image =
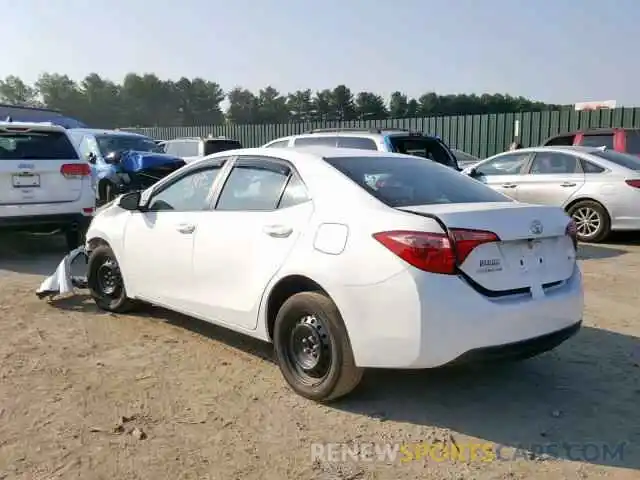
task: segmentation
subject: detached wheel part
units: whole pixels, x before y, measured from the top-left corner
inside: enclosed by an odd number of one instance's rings
[[[333,301],[322,294],[314,292],[304,292],[292,296],[282,305],[275,320],[274,337],[274,346],[280,369],[286,381],[296,393],[306,398],[320,402],[329,402],[349,393],[360,383],[364,370],[356,366],[345,326],[338,310]]]
[[[600,203],[594,201],[586,200],[577,203],[570,208],[568,213],[576,223],[577,227],[577,237],[580,242],[597,243],[604,241],[610,234],[610,218],[606,210]]]
[[[128,298],[118,263],[112,250],[110,247],[104,245],[97,248],[91,252],[88,261],[88,268],[87,279],[88,287],[93,298],[98,307],[104,310],[116,313],[125,313],[131,311],[135,306],[134,301]]]

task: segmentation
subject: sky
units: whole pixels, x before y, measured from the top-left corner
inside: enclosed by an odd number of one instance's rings
[[[397,0],[393,1],[335,0],[63,0],[0,0],[4,38],[0,77],[14,74],[31,83],[43,72],[63,73],[79,80],[92,71],[118,82],[129,72],[157,74],[160,78],[201,77],[218,83],[227,91],[238,85],[256,92],[269,84],[283,93],[300,89],[318,90],[344,84],[355,92],[365,90],[388,96],[397,89],[413,97],[432,90],[438,94],[461,93],[507,93],[553,103],[572,103],[584,101],[616,100],[620,106],[640,106],[640,0]]]

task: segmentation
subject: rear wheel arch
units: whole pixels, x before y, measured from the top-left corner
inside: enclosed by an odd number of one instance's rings
[[[572,207],[579,203],[584,202],[593,202],[599,204],[607,214],[610,218],[610,215],[606,207],[599,201],[592,198],[586,197],[581,197],[583,198],[579,198],[571,200],[564,208],[567,213],[569,212]]]
[[[575,207],[581,204],[587,204],[585,207],[589,206],[596,211],[601,210],[601,216],[602,216],[600,228],[592,235],[585,237],[578,233],[578,240],[585,242],[599,243],[608,238],[611,232],[611,215],[605,206],[597,200],[590,198],[581,198],[571,201],[565,208],[565,210],[569,216],[573,216],[572,211]]]
[[[276,317],[280,308],[288,298],[296,294],[304,292],[317,292],[331,298],[327,291],[317,282],[304,275],[294,274],[282,278],[272,288],[269,293],[266,304],[266,325],[269,340],[273,340],[274,328]]]

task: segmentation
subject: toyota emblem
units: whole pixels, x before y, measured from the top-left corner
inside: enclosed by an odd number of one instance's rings
[[[536,220],[531,223],[530,229],[530,233],[538,235],[543,232],[543,227],[542,223],[538,220]]]

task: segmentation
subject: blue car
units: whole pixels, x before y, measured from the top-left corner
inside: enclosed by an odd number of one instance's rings
[[[74,144],[82,157],[87,159],[92,168],[92,176],[98,206],[110,202],[118,195],[133,190],[141,190],[147,188],[162,178],[185,164],[184,159],[163,153],[161,147],[151,138],[140,134],[116,130],[109,130],[78,128],[72,128],[67,131]]]

